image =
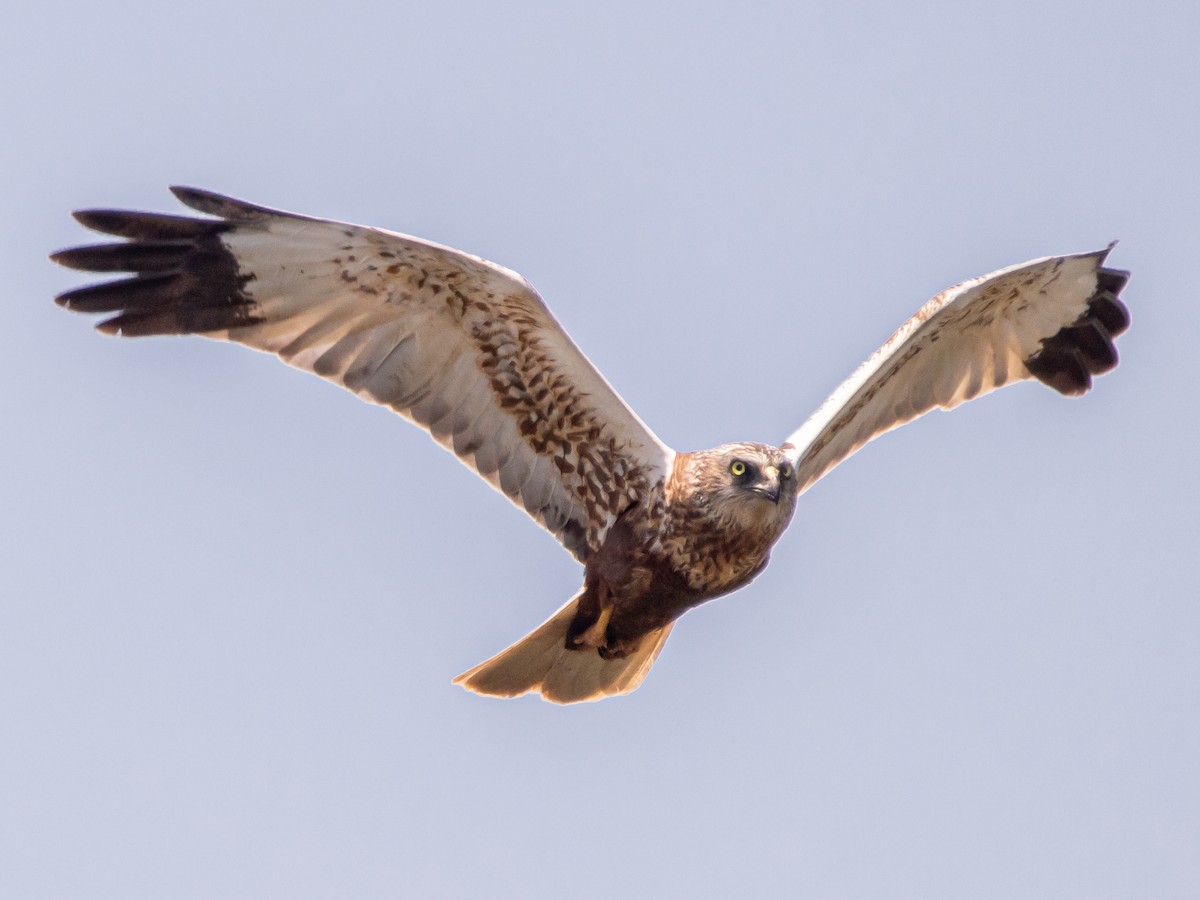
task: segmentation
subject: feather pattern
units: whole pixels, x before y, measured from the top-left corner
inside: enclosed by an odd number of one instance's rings
[[[617,517],[664,479],[674,454],[633,413],[564,332],[525,279],[507,269],[459,251],[400,234],[277,211],[190,188],[174,188],[180,200],[214,219],[107,210],[82,211],[75,217],[89,227],[130,241],[74,248],[53,255],[57,263],[94,272],[132,272],[134,277],[71,290],[59,296],[60,304],[84,312],[116,313],[97,327],[106,332],[133,335],[194,332],[272,353],[291,365],[346,387],[366,400],[389,407],[420,426],[555,535],[581,561],[596,549]]]

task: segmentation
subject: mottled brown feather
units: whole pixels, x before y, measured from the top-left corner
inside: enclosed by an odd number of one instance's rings
[[[116,313],[99,324],[101,331],[128,336],[194,333],[244,343],[347,387],[365,399],[388,406],[423,427],[552,532],[581,560],[597,547],[618,515],[647,495],[667,471],[671,453],[624,404],[562,331],[532,288],[519,276],[478,258],[408,236],[272,210],[191,188],[172,188],[178,198],[214,220],[115,210],[89,210],[76,214],[81,223],[129,241],[66,249],[51,257],[68,267],[104,273],[127,272],[134,277],[71,289],[58,296],[59,304],[80,312]]]

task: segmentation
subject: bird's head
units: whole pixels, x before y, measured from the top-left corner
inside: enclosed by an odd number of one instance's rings
[[[797,483],[793,464],[779,448],[757,443],[731,443],[706,451],[688,455],[692,486],[696,500],[702,503],[710,514],[744,529],[770,531],[772,541],[782,532],[791,519],[797,496]]]

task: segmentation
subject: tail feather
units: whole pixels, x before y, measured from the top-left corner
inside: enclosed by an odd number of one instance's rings
[[[638,687],[656,660],[671,630],[671,623],[645,636],[636,650],[622,658],[605,660],[593,648],[569,649],[565,646],[567,631],[575,616],[578,600],[576,596],[538,628],[502,652],[458,676],[453,682],[475,693],[503,697],[514,697],[536,691],[546,700],[561,704],[598,700],[611,695],[629,693]]]

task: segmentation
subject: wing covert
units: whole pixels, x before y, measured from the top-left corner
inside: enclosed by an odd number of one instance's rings
[[[89,210],[74,214],[87,227],[129,240],[62,250],[51,259],[78,270],[133,273],[133,277],[72,290],[60,295],[57,302],[76,311],[117,314],[98,324],[101,331],[129,336],[196,333],[273,353],[292,366],[314,373],[412,420],[555,535],[580,560],[597,546],[619,513],[654,487],[669,469],[673,452],[635,415],[574,344],[524,278],[486,260],[402,234],[273,210],[190,188],[171,189],[183,203],[216,218],[206,219],[115,210]]]

